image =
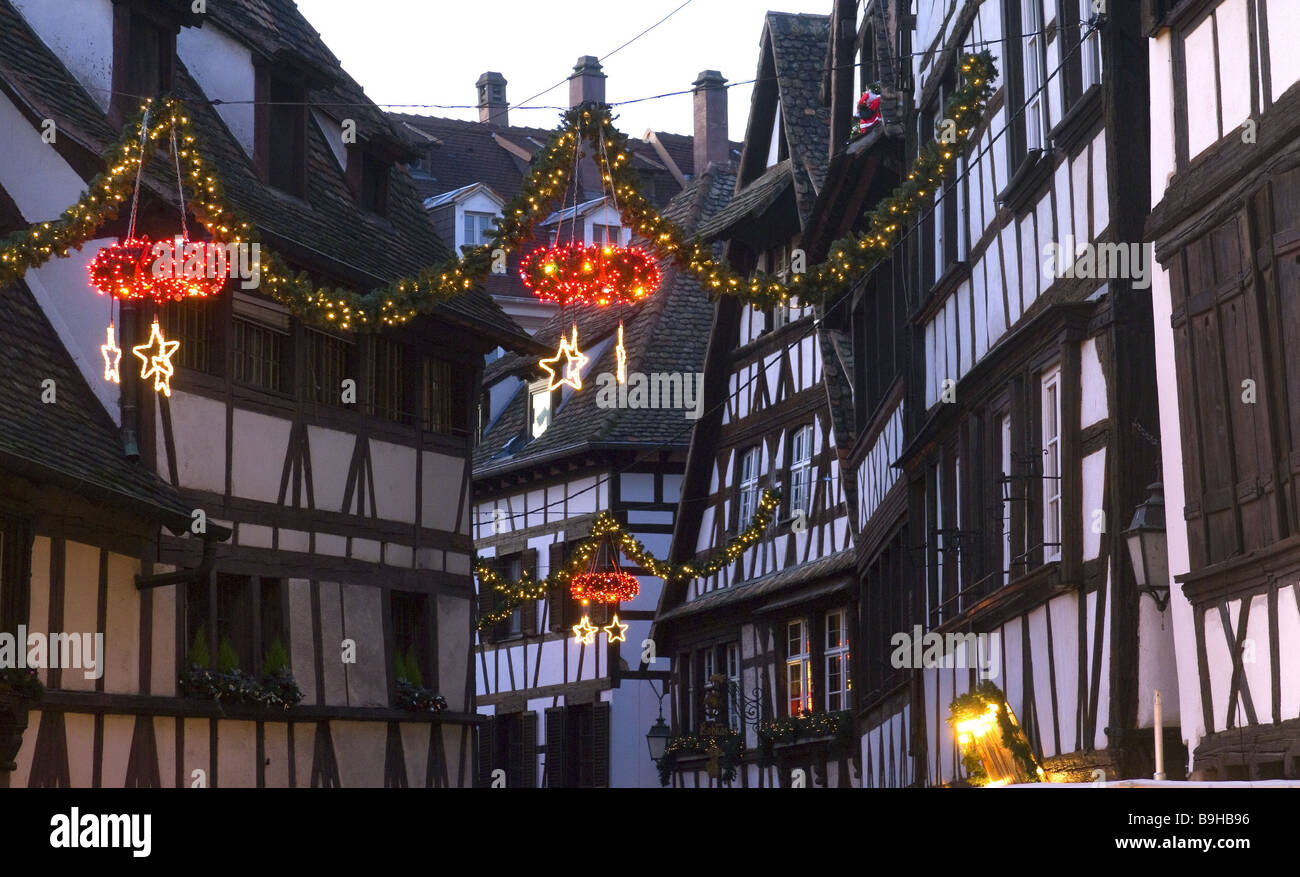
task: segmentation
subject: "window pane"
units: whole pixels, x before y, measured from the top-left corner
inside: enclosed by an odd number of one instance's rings
[[[286,336],[270,328],[239,319],[234,319],[234,378],[238,382],[282,393],[285,388]]]

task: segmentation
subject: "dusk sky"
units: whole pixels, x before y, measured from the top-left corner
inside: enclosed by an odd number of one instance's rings
[[[380,104],[473,105],[476,100],[474,84],[480,74],[491,69],[506,76],[510,102],[516,105],[568,77],[579,55],[605,56],[683,4],[684,0],[650,0],[630,4],[578,2],[574,0],[495,0],[475,3],[426,0],[297,0],[298,6],[370,98]],[[765,10],[829,14],[832,0],[692,0],[665,22],[602,63],[607,75],[607,100],[617,102],[688,89],[701,69],[718,69],[731,82],[754,79]],[[648,129],[691,134],[691,96],[686,94],[617,107],[619,127],[631,136],[640,136]],[[730,138],[743,140],[752,87],[742,84],[729,90]],[[510,122],[548,128],[558,122],[556,109],[521,110],[511,107]],[[478,118],[475,110],[428,107],[401,111],[461,118]],[[529,102],[533,105],[564,106],[568,96],[567,83]]]

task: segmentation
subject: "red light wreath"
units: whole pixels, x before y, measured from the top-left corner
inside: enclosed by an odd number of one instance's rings
[[[634,600],[639,593],[639,581],[634,575],[621,571],[583,572],[570,578],[570,589],[572,597],[577,600],[613,603]]]
[[[575,242],[533,250],[522,260],[519,274],[523,283],[537,298],[562,305],[589,304],[604,306],[615,304],[631,304],[647,297],[657,289],[661,278],[658,266],[650,254],[638,247],[587,245]]]
[[[145,237],[129,239],[100,250],[89,265],[90,281],[100,293],[122,299],[139,299],[150,298],[160,303],[170,299],[178,300],[189,297],[203,297],[221,292],[229,271],[226,248],[216,243],[190,241],[182,239],[151,242]]]

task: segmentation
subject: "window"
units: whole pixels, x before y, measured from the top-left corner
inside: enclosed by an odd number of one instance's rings
[[[369,376],[369,403],[371,415],[403,424],[407,419],[405,403],[405,351],[401,345],[387,338],[376,337],[372,340]]]
[[[759,447],[753,446],[742,453],[739,473],[736,532],[740,532],[748,526],[757,508],[759,475]]]
[[[0,516],[0,631],[16,634],[18,626],[28,621],[30,597],[31,565],[31,553],[34,536],[31,525],[22,520]],[[20,644],[19,648],[26,648],[25,644]]]
[[[242,319],[236,318],[234,322],[234,343],[233,376],[236,382],[276,392],[284,392],[287,385],[288,361],[287,357],[288,347],[287,335],[269,327]]]
[[[389,184],[392,165],[379,159],[364,149],[360,149],[357,153],[359,157],[358,201],[362,207],[382,216],[387,215],[388,207]]]
[[[529,389],[529,415],[528,438],[533,439],[540,437],[550,425],[552,413],[553,393],[549,388],[546,379],[531,385]]]
[[[1024,114],[1027,150],[1041,150],[1044,146],[1045,134],[1045,89],[1041,89],[1043,82],[1043,41],[1041,15],[1041,0],[1022,0],[1022,31],[1024,35],[1023,62],[1023,94],[1025,105]]]
[[[1001,417],[999,423],[1001,467],[1001,504],[1002,580],[1004,585],[1010,582],[1011,575],[1012,553],[1012,502],[1013,498],[1012,483],[1012,438],[1011,419],[1009,414]]]
[[[468,412],[466,399],[467,389],[459,366],[449,361],[433,358],[424,358],[422,397],[423,422],[425,430],[446,435],[464,435],[468,428]]]
[[[494,239],[496,216],[490,213],[474,212],[467,211],[464,215],[462,233],[463,233],[462,246],[479,246],[488,244]]]
[[[741,659],[739,643],[733,642],[723,646],[728,684],[727,711],[727,724],[733,731],[742,729],[740,700],[741,692]]]
[[[177,340],[181,343],[172,362],[176,365],[206,373],[213,373],[216,360],[212,314],[215,303],[200,299],[167,302],[161,309],[160,321],[165,335],[169,340]]]
[[[1060,368],[1056,367],[1044,374],[1042,381],[1043,525],[1044,562],[1059,560],[1061,555],[1061,470],[1060,447]]]
[[[944,566],[943,472],[941,464],[937,463],[930,467],[929,491],[926,500],[928,542],[930,547],[926,569],[927,591],[927,606],[929,623],[936,626],[944,621],[943,603],[944,599],[943,576]]]
[[[265,168],[269,185],[299,197],[305,196],[307,152],[306,147],[306,92],[302,85],[280,76],[270,75],[269,90],[269,104],[265,107],[267,128]]]
[[[186,588],[186,658],[190,655],[200,631],[209,653],[210,666],[221,667],[223,651],[233,652],[238,668],[255,676],[260,675],[271,644],[278,638],[287,653],[289,648],[285,620],[283,579],[219,573],[212,584],[206,581],[189,583]]]
[[[546,709],[546,785],[552,787],[606,787],[609,783],[609,770],[610,704],[603,702],[595,702]]]
[[[696,728],[696,689],[693,659],[693,652],[684,652],[679,656],[678,665],[680,677],[678,687],[679,698],[678,711],[679,719],[682,723],[682,733],[693,733]]]
[[[498,623],[493,630],[494,639],[506,639],[518,637],[523,634],[523,605],[516,607],[509,617]],[[509,583],[517,582],[521,577],[524,569],[522,554],[514,554],[497,559],[496,570],[503,580]],[[491,595],[494,605],[498,596],[494,591]]]
[[[393,629],[393,662],[395,666],[395,677],[404,675],[407,681],[418,686],[433,688],[437,682],[432,676],[433,632],[429,616],[429,597],[425,594],[394,590],[390,592],[390,604]]]
[[[156,97],[172,90],[175,52],[175,35],[171,30],[123,4],[115,13],[113,44],[124,49],[114,58],[113,85],[115,102],[128,112],[135,109],[140,97]]]
[[[792,717],[802,715],[812,711],[812,680],[811,645],[807,620],[801,619],[787,624],[786,672],[788,715]]]
[[[622,242],[622,230],[620,226],[616,225],[603,225],[593,224],[592,229],[592,244],[597,245],[608,244],[614,246],[619,246]]]
[[[788,509],[790,518],[797,517],[801,511],[805,516],[810,513],[812,490],[812,425],[805,425],[794,430],[790,437],[790,460],[789,469],[790,495]]]
[[[849,693],[851,689],[848,631],[846,626],[847,612],[843,609],[826,613],[826,633],[824,659],[825,663],[826,711],[837,711],[849,709]]]
[[[1090,86],[1101,83],[1102,62],[1101,32],[1099,27],[1092,27],[1091,22],[1096,16],[1094,9],[1094,0],[1078,0],[1079,8],[1080,38],[1083,44],[1080,50],[1082,61],[1082,90],[1086,91]]]
[[[481,731],[487,739],[484,754],[490,757],[492,767],[505,770],[507,788],[534,788],[537,783],[537,714],[532,712],[496,714]]]
[[[311,329],[305,332],[307,348],[308,385],[307,390],[308,398],[317,403],[343,405],[343,380],[356,378],[356,345],[354,341]]]

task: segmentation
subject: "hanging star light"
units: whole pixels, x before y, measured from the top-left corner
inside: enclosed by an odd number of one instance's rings
[[[109,382],[120,384],[120,364],[122,349],[115,344],[115,325],[111,322],[107,329],[106,345],[101,345],[101,352],[104,358],[105,368],[104,379]]]
[[[180,346],[180,341],[166,341],[163,336],[159,322],[155,319],[152,325],[149,341],[145,344],[134,346],[132,350],[134,355],[142,361],[141,379],[154,378],[154,390],[163,392],[165,396],[170,397],[170,380],[174,372],[171,359]],[[157,353],[153,353],[155,342],[157,346]]]
[[[549,376],[548,389],[552,391],[565,384],[576,390],[582,390],[581,369],[589,360],[578,347],[578,330],[575,322],[572,328],[572,338],[563,335],[556,356],[540,360],[539,365]],[[565,360],[563,371],[563,377],[559,377],[559,362],[561,358]]]
[[[573,626],[574,636],[581,644],[592,644],[599,629],[591,624],[589,617],[584,615],[580,623]]]
[[[607,639],[609,643],[620,642],[626,641],[626,632],[629,626],[627,623],[621,623],[617,614],[615,614],[610,624],[601,628],[607,635]]]
[[[616,376],[618,384],[625,384],[627,381],[627,353],[624,344],[624,327],[621,319],[618,328],[618,340],[616,350],[617,365],[616,370]]]

